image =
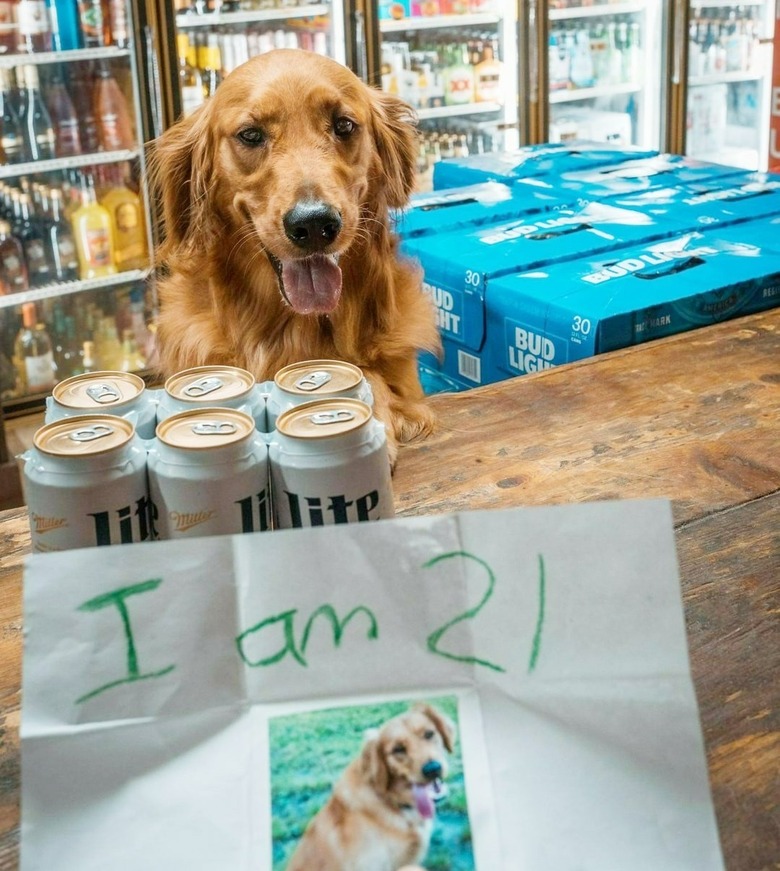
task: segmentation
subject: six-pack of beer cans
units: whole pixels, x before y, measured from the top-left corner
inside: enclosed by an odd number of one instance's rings
[[[33,447],[21,457],[33,552],[56,551],[79,547],[349,523],[393,517],[394,511],[385,427],[373,415],[372,389],[358,367],[342,361],[316,360],[293,364],[278,371],[272,381],[257,383],[249,371],[229,366],[201,366],[170,376],[162,389],[149,389],[136,374],[110,371],[80,374],[59,383],[48,398],[44,425],[34,434]]]

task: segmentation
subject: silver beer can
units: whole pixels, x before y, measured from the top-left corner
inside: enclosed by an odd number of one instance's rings
[[[270,437],[269,458],[271,472],[275,527],[280,528],[308,527],[383,519],[395,516],[385,426],[372,416],[371,408],[359,400],[347,398],[322,400],[301,405],[283,412],[276,421],[276,432]]]
[[[273,431],[278,416],[286,410],[307,402],[337,397],[358,399],[372,407],[373,403],[372,391],[360,368],[347,362],[335,360],[311,360],[292,364],[281,369],[277,372],[271,385],[267,403],[267,413],[268,431]]]
[[[66,418],[44,425],[34,435],[32,448],[24,454],[23,483],[30,521],[33,552],[59,551],[76,548],[145,541],[152,538],[152,532],[146,473],[146,452],[130,420],[110,415],[86,415]]]
[[[169,539],[262,531],[270,527],[270,502],[267,445],[249,415],[239,410],[224,408],[206,408],[181,412],[167,418],[157,425],[157,438],[148,453],[149,490],[153,508],[155,532],[160,539]]]
[[[94,414],[108,414],[123,417],[133,424],[138,435],[145,440],[153,438],[156,424],[157,408],[157,391],[147,389],[142,378],[135,374],[119,371],[99,371],[72,376],[58,383],[46,399],[45,423],[75,416]]]
[[[252,417],[258,430],[264,432],[267,427],[266,421],[265,398],[251,373],[241,368],[229,366],[202,366],[181,371],[168,378],[160,395],[157,411],[157,423],[179,412],[214,407],[230,408],[243,411]]]

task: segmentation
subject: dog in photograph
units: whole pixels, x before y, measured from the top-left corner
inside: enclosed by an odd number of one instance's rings
[[[318,359],[341,359],[361,367],[373,390],[376,416],[386,424],[392,459],[399,444],[432,430],[433,414],[424,401],[417,370],[417,350],[440,351],[432,303],[423,292],[419,267],[399,254],[388,211],[406,204],[414,185],[418,141],[413,111],[397,98],[365,85],[349,69],[330,59],[303,50],[276,50],[252,59],[231,72],[204,106],[169,129],[151,146],[150,179],[162,202],[165,237],[158,254],[160,264],[158,340],[162,375],[207,364],[240,366],[265,381],[289,363]]]
[[[448,773],[447,754],[452,752],[455,739],[455,727],[451,720],[431,705],[417,704],[407,711],[389,720],[367,738],[360,754],[348,766],[335,785],[328,801],[309,823],[287,867],[287,871],[393,871],[422,863],[428,849],[435,816],[435,803],[446,795],[445,779]]]

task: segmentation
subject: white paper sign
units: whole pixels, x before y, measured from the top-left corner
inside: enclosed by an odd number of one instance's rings
[[[26,566],[23,718],[22,870],[283,871],[317,867],[325,871],[393,871],[410,862],[431,871],[612,871],[711,871],[723,868],[687,651],[670,509],[664,501],[641,501],[484,512],[175,542],[148,543],[32,556]]]

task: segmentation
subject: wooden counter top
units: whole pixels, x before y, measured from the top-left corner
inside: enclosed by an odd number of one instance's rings
[[[464,393],[431,398],[440,418],[436,435],[402,450],[394,481],[397,511],[402,515],[625,498],[666,497],[672,499],[692,669],[700,708],[715,806],[728,871],[778,871],[780,860],[780,309]],[[29,530],[24,509],[0,513],[0,871],[17,869],[20,771],[18,737],[22,641],[21,563],[29,548]]]

